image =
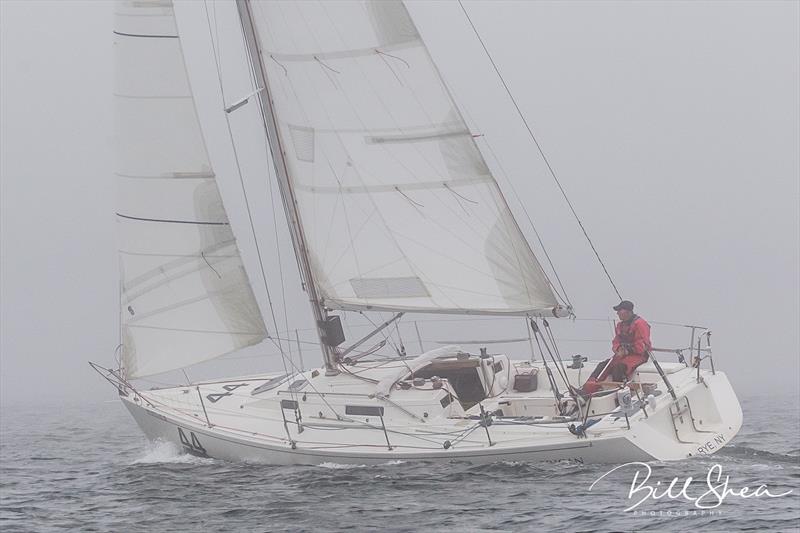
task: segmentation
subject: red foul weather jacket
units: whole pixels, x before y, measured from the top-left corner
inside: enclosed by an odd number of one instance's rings
[[[645,320],[635,314],[631,321],[618,322],[616,325],[616,334],[612,342],[612,347],[614,354],[622,346],[626,347],[628,351],[628,355],[645,356],[645,352],[650,350],[652,346],[650,338],[650,326]]]

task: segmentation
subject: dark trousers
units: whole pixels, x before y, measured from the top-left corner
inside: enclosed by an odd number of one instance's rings
[[[599,363],[581,389],[590,394],[597,392],[601,387],[600,382],[610,377],[612,381],[618,382],[622,382],[631,377],[636,368],[647,360],[646,355],[636,354],[631,354],[622,356],[616,355]]]

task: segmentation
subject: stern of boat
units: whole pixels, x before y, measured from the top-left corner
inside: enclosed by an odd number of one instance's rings
[[[655,408],[650,407],[650,414],[641,420],[629,437],[630,442],[655,459],[663,461],[676,460],[715,453],[732,440],[742,426],[743,416],[740,403],[726,375],[721,372],[703,371],[696,375],[694,369],[688,368],[683,372],[690,374],[689,379],[680,380],[681,376],[676,376],[674,388],[675,399],[668,392],[659,396]]]

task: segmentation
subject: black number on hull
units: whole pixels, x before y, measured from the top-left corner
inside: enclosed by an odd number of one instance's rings
[[[190,431],[188,439],[182,428],[178,428],[179,438],[185,452],[191,455],[206,458],[208,457],[206,450],[200,443],[198,439],[194,433]]]

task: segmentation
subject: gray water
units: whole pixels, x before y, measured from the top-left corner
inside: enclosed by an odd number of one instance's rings
[[[0,531],[72,531],[326,531],[497,530],[506,531],[551,530],[618,531],[622,530],[797,531],[800,525],[800,396],[746,396],[742,401],[746,421],[740,434],[715,456],[675,463],[653,463],[652,482],[668,483],[677,475],[681,484],[688,475],[698,479],[688,489],[695,496],[707,490],[705,478],[710,467],[718,463],[730,478],[729,489],[766,484],[773,495],[791,490],[789,496],[749,498],[730,496],[714,511],[700,511],[685,500],[648,500],[635,512],[623,510],[640,498],[627,500],[633,472],[616,472],[588,491],[591,484],[614,465],[500,463],[480,466],[466,464],[394,463],[378,466],[348,466],[332,464],[310,467],[235,464],[183,455],[167,445],[149,445],[119,401],[82,405],[4,405],[0,410]]]

